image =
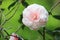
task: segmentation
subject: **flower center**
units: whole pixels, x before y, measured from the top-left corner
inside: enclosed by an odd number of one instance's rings
[[[30,18],[29,18],[31,21],[38,20],[38,15],[39,17],[38,13],[32,13],[31,15],[30,13]]]
[[[31,17],[34,21],[35,20],[37,19],[37,14],[32,14]]]

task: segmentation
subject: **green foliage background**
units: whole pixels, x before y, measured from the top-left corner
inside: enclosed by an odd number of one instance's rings
[[[7,31],[9,34],[13,33],[17,30],[15,29],[18,29],[22,24],[17,21],[20,19],[20,15],[21,15],[24,9],[24,7],[20,2],[19,6],[18,10],[17,10],[15,15],[8,21],[2,26],[7,30]],[[36,31],[32,30],[31,30],[27,27],[25,27],[24,30],[21,28],[20,29],[16,34],[18,34],[18,35],[23,37],[24,39],[31,40],[43,40],[42,36]],[[55,3],[60,1],[60,0],[26,0],[26,1],[29,5],[32,4],[36,3],[42,5],[49,11],[50,9]],[[60,27],[60,20],[53,18],[52,15],[49,15],[48,21],[46,27],[48,29],[53,31],[55,28]],[[16,0],[3,0],[2,6],[1,4],[0,7],[6,9],[3,11],[3,15],[6,15],[6,13],[8,13],[13,7],[9,10],[7,9],[9,5],[15,1]],[[60,3],[59,5],[55,7],[55,8],[52,12],[53,15],[60,15]],[[46,34],[46,40],[54,40],[54,37],[47,33]],[[10,14],[5,17],[6,16],[3,16],[3,18],[2,22],[4,22],[4,19],[6,19],[10,17],[15,11],[15,8]],[[0,40],[4,40],[6,39],[0,38]],[[5,36],[6,36],[6,33],[3,32]],[[39,29],[42,31],[42,28]],[[17,6],[17,4],[14,5]]]

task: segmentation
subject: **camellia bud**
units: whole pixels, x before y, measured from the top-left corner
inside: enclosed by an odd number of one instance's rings
[[[35,4],[33,4],[24,9],[23,14],[23,19],[22,20],[23,24],[30,28],[32,30],[37,30],[41,27],[44,27],[48,19],[48,11],[41,5]]]
[[[12,33],[12,37],[11,35],[9,40],[18,40],[18,38],[16,34]]]
[[[11,34],[13,35],[11,35],[9,40],[23,40],[23,38],[17,36],[17,34],[13,33]]]

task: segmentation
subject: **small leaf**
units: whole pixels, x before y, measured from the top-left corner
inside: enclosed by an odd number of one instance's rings
[[[10,10],[10,8],[14,6],[18,0],[17,0],[8,6],[8,10]]]

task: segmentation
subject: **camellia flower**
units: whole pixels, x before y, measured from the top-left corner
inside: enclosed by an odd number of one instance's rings
[[[30,28],[32,30],[37,30],[41,27],[44,27],[48,19],[48,11],[41,5],[35,4],[33,4],[24,9],[23,14],[23,19],[22,20],[23,24]]]

